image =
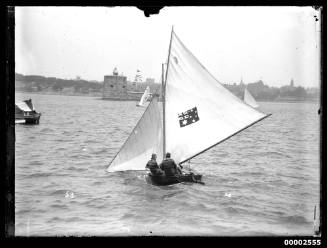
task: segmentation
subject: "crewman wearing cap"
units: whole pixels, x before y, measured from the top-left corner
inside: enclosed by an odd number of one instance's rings
[[[146,166],[147,169],[151,169],[150,170],[153,175],[162,175],[163,173],[163,172],[159,167],[156,160],[157,157],[156,154],[152,154],[151,157],[151,158],[148,162]]]
[[[174,176],[180,174],[182,174],[181,168],[180,167],[176,165],[175,161],[171,158],[171,154],[168,152],[167,151],[165,158],[160,165],[160,169],[164,171],[166,176]]]

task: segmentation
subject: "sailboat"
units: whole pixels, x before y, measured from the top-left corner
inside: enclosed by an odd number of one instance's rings
[[[28,124],[39,124],[41,113],[36,112],[34,106],[32,102],[32,99],[27,99],[29,100],[19,101],[15,102],[15,124],[23,123]]]
[[[244,93],[244,98],[243,98],[245,103],[246,103],[254,108],[258,108],[259,106],[259,105],[256,101],[255,99],[250,93],[247,89],[248,88],[245,88]]]
[[[151,95],[149,86],[147,86],[139,102],[136,106],[140,107],[144,107],[146,106],[145,103],[150,99]]]
[[[145,170],[145,166],[152,153],[157,154],[158,163],[163,159],[167,151],[177,164],[182,164],[197,156],[269,116],[249,106],[228,90],[217,80],[212,75],[185,46],[172,29],[171,33],[165,77],[162,72],[162,112],[160,111],[157,94],[155,94],[147,108],[127,139],[110,163],[107,169],[108,172],[132,170]],[[185,173],[171,178],[164,176],[155,176],[150,173],[146,175],[146,181],[156,185],[165,185],[183,182],[198,182],[202,180],[202,175],[191,172]],[[161,70],[164,71],[164,63]]]

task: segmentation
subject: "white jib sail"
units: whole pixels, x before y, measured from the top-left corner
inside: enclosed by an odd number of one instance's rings
[[[136,105],[139,106],[145,106],[145,104],[147,101],[150,95],[150,90],[149,86],[147,86],[145,91],[142,96],[138,104]]]
[[[108,172],[118,171],[133,170],[145,170],[145,167],[148,160],[150,160],[152,153],[156,153],[158,164],[162,159],[162,124],[161,115],[158,104],[157,97],[154,97],[150,103],[139,121],[134,129],[120,150],[116,155],[112,161],[107,169]]]
[[[172,31],[171,45],[170,50],[167,76],[166,80],[165,115],[166,152],[170,152],[172,157],[177,163],[184,162],[190,158],[199,154],[220,142],[245,128],[266,117],[266,115],[252,108],[230,92],[211,75],[206,69],[182,43]]]
[[[244,102],[253,107],[254,108],[260,107],[259,106],[255,99],[254,98],[246,88],[245,87],[244,94]]]

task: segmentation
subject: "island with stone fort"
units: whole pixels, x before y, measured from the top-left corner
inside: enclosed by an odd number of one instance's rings
[[[139,101],[146,88],[149,86],[151,94],[157,93],[161,96],[161,82],[155,82],[155,79],[148,77],[143,80],[140,70],[136,70],[136,75],[134,79],[130,80],[121,73],[119,73],[117,68],[114,68],[111,75],[103,75],[103,81],[89,80],[85,80],[78,76],[74,79],[64,79],[53,77],[48,77],[37,75],[26,75],[15,73],[15,92],[29,92],[39,94],[50,94],[82,96],[89,96],[98,97],[104,100],[121,101]],[[245,83],[242,78],[239,82],[227,82],[222,84],[235,95],[242,99],[245,87],[257,101],[294,102],[301,102],[303,101],[316,102],[320,100],[320,87],[304,87],[299,85],[292,79],[280,87],[273,87],[269,86],[261,80],[254,82]]]

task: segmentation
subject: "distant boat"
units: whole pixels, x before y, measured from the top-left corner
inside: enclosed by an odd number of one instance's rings
[[[258,108],[259,106],[259,105],[254,98],[247,89],[248,88],[245,88],[244,93],[244,98],[243,98],[245,103],[246,103],[254,108]]]
[[[172,29],[168,55],[168,60],[165,80],[163,75],[164,65],[162,67],[162,114],[159,107],[158,94],[154,94],[150,103],[127,139],[110,163],[107,169],[108,172],[135,170],[145,170],[145,166],[153,153],[157,154],[158,164],[162,161],[166,151],[171,153],[171,157],[180,165],[197,156],[269,116],[254,109],[246,104],[218,82],[184,45]],[[201,174],[190,172],[170,177],[166,176],[155,176],[150,173],[145,175],[146,181],[155,185],[166,185],[187,182],[203,183]]]
[[[31,99],[28,100],[20,101],[15,102],[15,124],[23,123],[28,124],[39,124],[41,113],[36,112],[34,108],[34,106]]]
[[[146,102],[150,100],[151,96],[150,90],[149,86],[147,86],[139,102],[136,106],[141,107],[146,107]]]

